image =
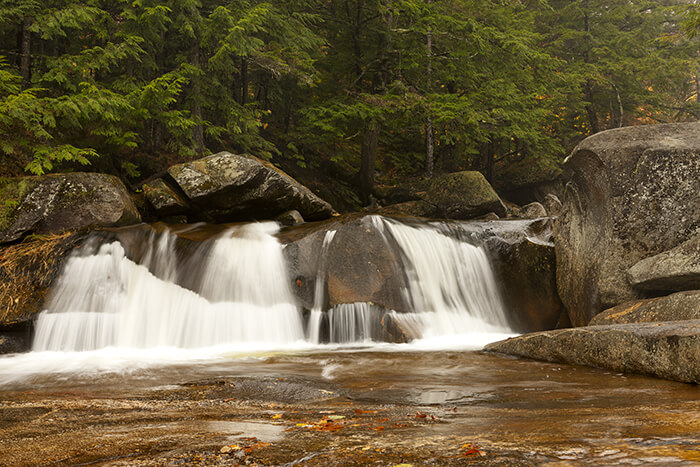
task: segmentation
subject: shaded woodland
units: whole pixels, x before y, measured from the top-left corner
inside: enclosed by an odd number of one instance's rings
[[[115,173],[133,186],[173,164],[221,150],[250,153],[291,170],[333,178],[364,204],[370,201],[373,185],[465,169],[481,171],[491,182],[495,171],[512,166],[524,171],[558,166],[575,144],[590,134],[615,127],[664,122],[696,121],[700,115],[698,43],[695,36],[700,20],[695,3],[688,0],[558,0],[540,1],[462,0],[284,0],[267,2],[244,0],[131,0],[125,1],[1,0],[0,11],[0,176],[80,170]]]

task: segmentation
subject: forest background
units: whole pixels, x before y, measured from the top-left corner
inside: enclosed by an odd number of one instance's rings
[[[177,163],[222,150],[249,153],[277,164],[314,188],[332,187],[334,202],[352,210],[370,202],[375,185],[430,178],[441,172],[478,169],[491,181],[556,171],[567,154],[583,137],[607,129],[630,125],[698,120],[700,113],[700,65],[697,39],[700,17],[694,0],[595,0],[282,0],[278,1],[172,0],[84,0],[0,0],[0,177],[74,170],[95,170],[118,175],[136,191],[143,181]]]

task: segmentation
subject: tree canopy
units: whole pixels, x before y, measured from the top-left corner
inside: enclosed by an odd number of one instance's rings
[[[491,180],[496,162],[507,163],[531,157],[556,165],[579,140],[595,132],[626,125],[696,120],[700,114],[697,37],[700,14],[694,2],[677,0],[433,0],[176,0],[0,0],[0,161],[10,174],[74,170],[83,164],[118,174],[134,183],[174,163],[226,148],[301,167],[358,175],[350,180],[367,202],[377,175],[387,180],[461,169],[479,169]]]

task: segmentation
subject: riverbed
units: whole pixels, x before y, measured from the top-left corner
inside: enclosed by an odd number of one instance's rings
[[[79,465],[398,465],[698,465],[700,461],[700,389],[696,386],[634,375],[622,375],[595,369],[535,362],[469,350],[426,351],[399,345],[332,347],[227,355],[209,360],[114,365],[110,367],[84,363],[71,366],[71,356],[66,354],[64,370],[27,373],[0,387],[0,464],[9,466],[58,464]]]

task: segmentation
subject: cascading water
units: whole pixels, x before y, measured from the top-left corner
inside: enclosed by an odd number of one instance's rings
[[[403,271],[407,277],[405,294],[413,307],[413,313],[397,313],[391,310],[384,310],[369,303],[353,303],[336,305],[324,313],[320,308],[324,298],[323,287],[326,271],[326,257],[335,232],[328,232],[324,238],[316,284],[315,303],[308,326],[308,335],[312,336],[312,342],[318,343],[325,328],[330,343],[363,342],[382,339],[381,327],[385,314],[400,325],[406,336],[421,339],[441,339],[452,336],[467,344],[486,343],[494,338],[487,336],[510,334],[503,305],[489,260],[483,248],[449,237],[432,228],[410,226],[378,216],[370,216],[370,222],[384,237],[387,248],[399,248],[402,263],[397,269]]]
[[[397,242],[403,254],[405,271],[408,278],[408,293],[417,314],[407,314],[404,319],[408,325],[419,328],[421,337],[433,337],[477,333],[507,333],[509,330],[503,304],[490,262],[483,248],[448,237],[431,229],[411,227],[375,215],[372,220],[377,228],[386,232]],[[403,319],[400,313],[396,319]]]
[[[303,340],[304,336],[300,312],[290,291],[280,245],[272,235],[278,229],[275,223],[248,225],[232,229],[215,241],[205,265],[199,289],[195,292],[171,282],[177,275],[174,262],[170,262],[175,256],[171,234],[165,233],[149,250],[143,262],[154,267],[158,278],[143,264],[139,265],[127,258],[123,247],[117,242],[102,245],[95,255],[83,255],[70,258],[45,311],[41,313],[37,322],[33,349],[81,351],[110,347],[176,347],[193,348],[235,343],[285,344]]]
[[[386,247],[398,249],[402,264],[396,266],[407,276],[404,293],[414,312],[399,313],[367,303],[347,303],[324,309],[328,253],[335,236],[333,229],[325,233],[318,257],[313,306],[304,324],[304,317],[290,286],[282,246],[275,237],[278,227],[275,223],[258,223],[235,227],[197,250],[200,268],[185,287],[179,276],[192,271],[178,271],[175,234],[167,232],[150,235],[140,265],[128,258],[123,246],[116,241],[93,248],[91,254],[77,254],[69,259],[44,311],[37,320],[33,350],[85,351],[108,347],[135,348],[173,347],[196,348],[254,343],[266,348],[280,348],[295,343],[358,343],[384,340],[384,317],[398,324],[409,338],[421,339],[509,332],[498,290],[487,256],[481,248],[449,237],[432,228],[411,226],[373,215],[369,221],[385,239]]]

